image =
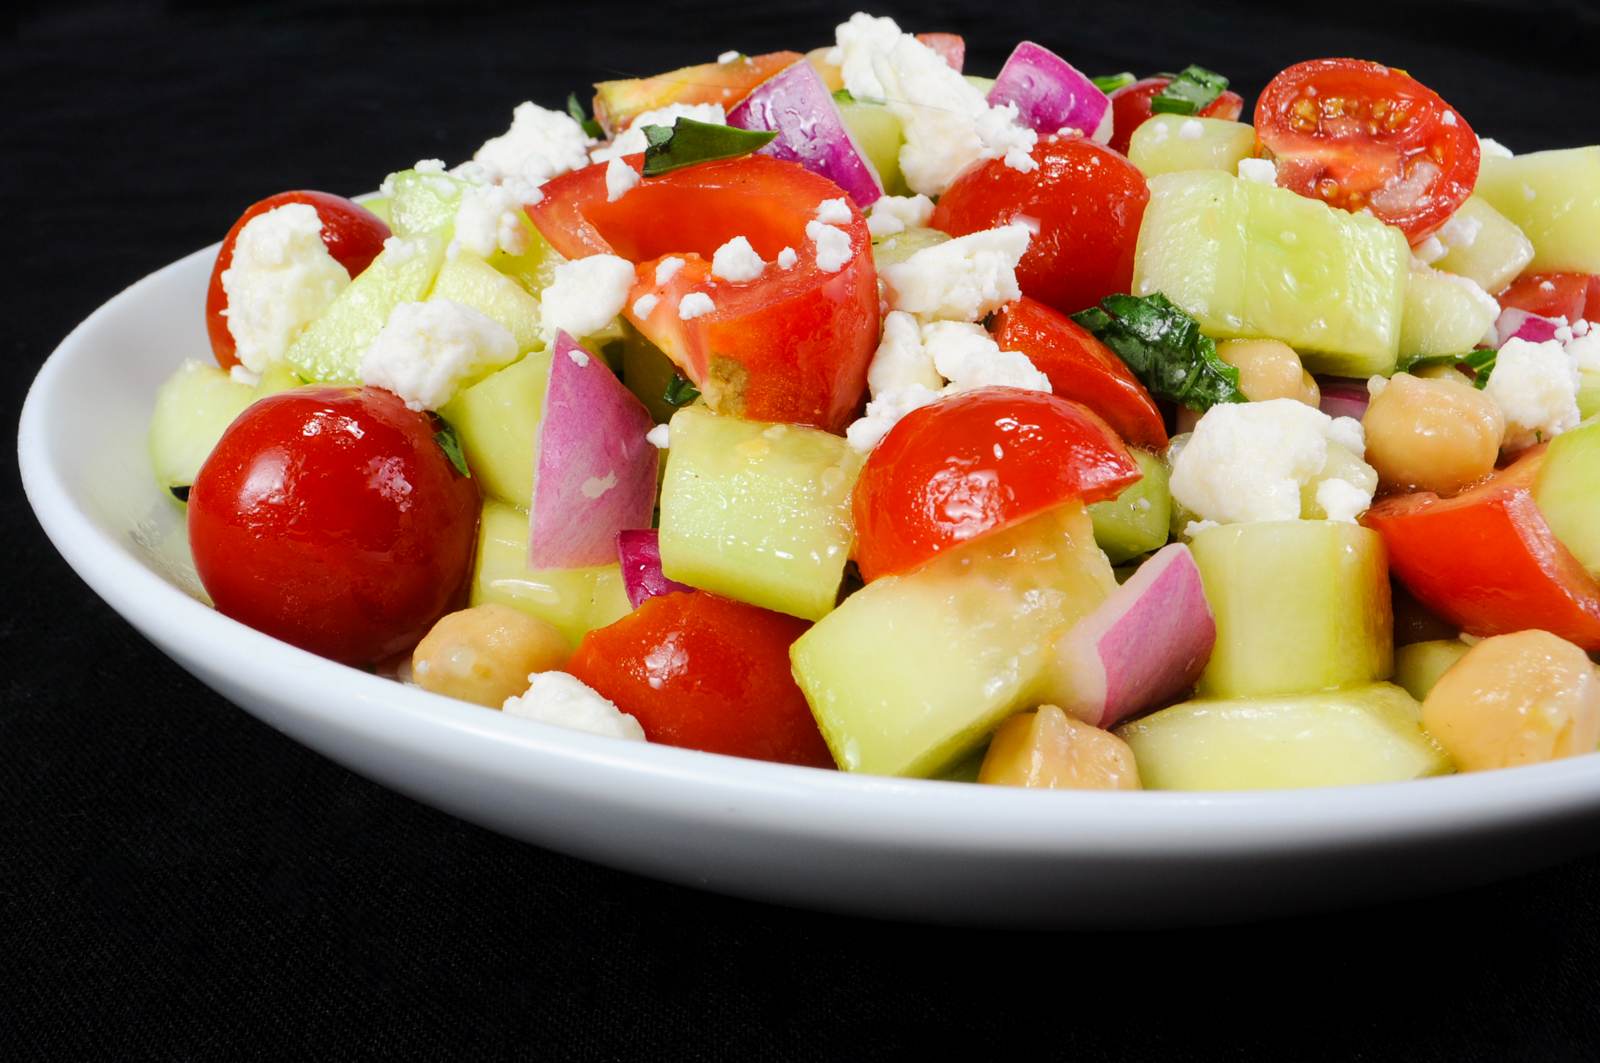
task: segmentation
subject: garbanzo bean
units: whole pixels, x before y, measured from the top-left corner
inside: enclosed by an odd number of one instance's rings
[[[1584,652],[1567,641],[1544,631],[1531,630],[1482,640],[1438,679],[1423,704],[1423,724],[1464,772],[1536,763],[1595,751],[1600,742],[1600,677]]]
[[[1141,789],[1137,768],[1131,748],[1119,737],[1071,717],[1056,706],[1045,705],[1034,712],[1010,717],[997,731],[986,754],[979,773],[979,783],[1053,789]]]
[[[1376,469],[1384,488],[1425,490],[1448,496],[1492,474],[1505,430],[1505,420],[1493,399],[1459,379],[1431,379],[1397,373],[1372,400],[1363,419],[1366,443],[1366,461]]]
[[[1314,379],[1304,368],[1295,350],[1281,341],[1267,339],[1225,341],[1218,345],[1218,354],[1226,362],[1240,370],[1240,387],[1247,399],[1254,402],[1282,398],[1294,399],[1313,406],[1320,403],[1320,390]]]
[[[527,690],[529,674],[562,668],[571,655],[571,648],[564,636],[551,624],[500,604],[486,604],[451,613],[440,619],[416,647],[412,660],[412,675],[417,684],[427,690],[497,709],[506,699]]]

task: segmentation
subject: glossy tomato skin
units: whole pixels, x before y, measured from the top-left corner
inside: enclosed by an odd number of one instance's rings
[[[939,200],[930,225],[955,237],[1008,224],[1020,217],[1035,220],[1039,226],[1016,270],[1021,293],[1068,314],[1096,305],[1105,296],[1130,290],[1139,227],[1150,196],[1144,176],[1120,154],[1085,138],[1055,135],[1040,138],[1031,155],[1039,166],[1026,175],[998,159],[980,163],[963,172]]]
[[[326,657],[353,665],[369,665],[410,648],[459,598],[470,572],[479,507],[477,486],[456,471],[437,444],[429,415],[408,410],[394,394],[377,388],[312,386],[279,393],[254,403],[230,425],[197,476],[188,501],[188,532],[198,575],[219,611],[260,631]]]
[[[857,537],[856,561],[865,581],[913,570],[944,551],[1002,529],[1071,499],[1090,503],[1112,498],[1140,478],[1140,471],[1114,430],[1085,406],[1044,392],[993,386],[962,393],[913,411],[897,423],[866,460],[853,491],[852,506]]]
[[[352,278],[365,269],[382,249],[383,242],[392,235],[389,226],[374,214],[349,199],[323,192],[299,190],[280,193],[252,204],[231,227],[223,240],[209,280],[205,311],[207,331],[216,360],[225,369],[238,364],[233,336],[228,329],[224,312],[227,303],[221,277],[230,264],[238,234],[251,219],[270,210],[292,203],[308,204],[316,209],[323,225],[322,239],[331,256],[343,266]]]
[[[1555,537],[1533,499],[1532,488],[1545,453],[1541,446],[1478,487],[1446,500],[1427,492],[1391,498],[1376,504],[1361,520],[1384,537],[1393,573],[1425,607],[1472,635],[1484,637],[1530,629],[1546,630],[1593,652],[1600,651],[1600,585]]]
[[[1164,77],[1151,77],[1139,80],[1114,91],[1110,95],[1113,111],[1113,133],[1108,145],[1125,156],[1128,150],[1132,133],[1153,115],[1151,102],[1172,80]],[[1244,102],[1241,96],[1231,91],[1224,91],[1210,104],[1198,112],[1199,117],[1236,121],[1242,113]]]
[[[1502,308],[1517,308],[1536,315],[1553,318],[1564,317],[1570,322],[1580,319],[1600,320],[1600,276],[1571,273],[1538,273],[1521,276],[1496,297]]]
[[[1414,244],[1440,227],[1471,193],[1476,183],[1480,160],[1479,141],[1465,120],[1434,92],[1401,71],[1370,61],[1341,58],[1314,60],[1294,65],[1277,75],[1258,99],[1254,122],[1259,140],[1276,157],[1278,185],[1351,212],[1370,209],[1378,218],[1401,229]]]
[[[647,179],[613,202],[607,196],[604,165],[591,166],[546,183],[542,200],[528,214],[557,251],[570,258],[599,253],[617,254],[638,265],[638,281],[624,306],[627,318],[681,368],[717,411],[757,420],[805,424],[839,432],[855,416],[865,390],[866,371],[877,345],[879,326],[877,280],[865,218],[852,204],[849,221],[838,226],[850,237],[850,256],[838,270],[822,269],[806,227],[823,201],[845,197],[837,185],[792,163],[757,155],[687,167]],[[709,264],[717,247],[739,235],[747,238],[768,265],[752,282],[733,282],[710,276]],[[709,295],[714,309],[685,321],[678,315],[680,300],[692,291]],[[657,282],[657,267],[664,258],[682,259],[684,266]],[[774,263],[785,247],[797,252],[796,264],[785,270]],[[635,310],[644,295],[657,299],[653,312],[642,316]],[[632,156],[629,165],[642,168],[642,156]]]
[[[1164,420],[1151,394],[1117,355],[1072,319],[1035,300],[1025,297],[1002,308],[993,322],[994,337],[1001,349],[1022,352],[1049,378],[1054,395],[1084,404],[1111,425],[1129,444],[1155,451],[1164,450],[1169,442]]]
[[[810,625],[804,621],[698,590],[653,596],[621,621],[586,634],[566,670],[637,718],[650,741],[723,754],[784,763],[830,768],[835,765],[807,703],[790,672],[789,647]]]

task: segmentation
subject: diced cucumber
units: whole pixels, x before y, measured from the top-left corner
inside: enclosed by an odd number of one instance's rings
[[[1218,640],[1198,688],[1202,695],[1228,698],[1272,696],[1363,684],[1390,677],[1393,665],[1393,623],[1388,572],[1381,537],[1356,524],[1306,520],[1223,525],[1200,530],[1190,543],[1216,620]]]
[[[1600,418],[1594,418],[1557,437],[1551,442],[1534,487],[1534,498],[1555,536],[1590,572],[1600,579]]]
[[[903,262],[919,251],[948,241],[951,237],[942,231],[930,228],[911,228],[873,242],[873,257],[876,268],[880,271],[887,266]]]
[[[381,219],[392,227],[392,216],[391,211],[392,197],[380,194],[375,194],[356,198],[355,202]]]
[[[482,259],[459,248],[456,253],[445,258],[429,298],[447,299],[469,307],[496,321],[513,334],[519,351],[543,349],[544,344],[540,327],[541,313],[539,300],[533,296],[517,281],[493,268]]]
[[[1212,118],[1191,118],[1174,114],[1158,114],[1141,124],[1131,136],[1127,157],[1147,178],[1169,173],[1200,170],[1218,170],[1234,174],[1240,161],[1253,153],[1256,139],[1254,129],[1249,124]]]
[[[1308,370],[1359,377],[1392,372],[1399,353],[1400,329],[1411,253],[1403,234],[1372,217],[1345,212],[1285,190],[1215,171],[1165,174],[1150,180],[1151,198],[1142,223],[1136,256],[1134,288],[1137,295],[1161,291],[1197,318],[1206,334],[1219,338],[1271,337],[1282,340],[1299,350]]]
[[[902,176],[899,161],[899,153],[904,140],[901,122],[882,104],[860,101],[845,101],[838,104],[841,115],[848,131],[877,172],[887,194],[904,196],[909,191]]]
[[[1375,470],[1342,444],[1330,442],[1327,446],[1327,454],[1322,472],[1301,486],[1301,518],[1305,520],[1320,521],[1328,519],[1328,514],[1317,499],[1318,490],[1325,481],[1332,479],[1342,480],[1361,489],[1369,494],[1375,493],[1379,485],[1379,479]]]
[[[471,605],[494,603],[514,608],[555,625],[575,645],[587,632],[616,622],[631,611],[618,564],[572,569],[532,570],[527,567],[528,541],[528,516],[524,511],[494,500],[484,501],[471,593]]]
[[[1411,272],[1406,293],[1400,343],[1401,354],[1425,356],[1462,353],[1473,349],[1486,335],[1498,316],[1499,308],[1493,299],[1466,279],[1429,269],[1415,269]]]
[[[157,480],[166,489],[189,486],[227,427],[257,397],[254,387],[236,381],[216,364],[188,359],[160,386],[155,399],[148,437],[150,457]]]
[[[676,413],[670,423],[670,454],[660,500],[660,546],[663,571],[669,578],[735,599],[807,619],[817,620],[833,610],[854,535],[850,496],[860,467],[860,457],[841,437],[812,428],[750,421],[716,414],[704,407],[690,406]]]
[[[438,412],[455,428],[469,466],[487,494],[511,505],[526,507],[531,499],[537,448],[537,434],[548,383],[551,354],[547,351],[536,351],[459,393]]]
[[[1500,292],[1524,271],[1535,255],[1533,245],[1518,227],[1482,198],[1476,195],[1468,198],[1437,235],[1448,249],[1446,255],[1432,264],[1437,268],[1472,280],[1489,293]]]
[[[1274,698],[1189,701],[1117,728],[1117,732],[1133,749],[1144,788],[1167,790],[1242,790],[1347,785],[1403,781],[1451,772],[1449,757],[1422,728],[1420,705],[1401,688],[1383,682],[1347,690]]]
[[[1482,161],[1476,193],[1523,231],[1535,248],[1530,268],[1534,271],[1600,273],[1600,146],[1530,153],[1509,159],[1486,156]]]
[[[448,239],[467,182],[444,173],[423,173],[407,169],[391,176],[392,194],[390,206],[390,224],[395,236],[412,237],[424,234],[443,232]]]
[[[885,775],[931,776],[943,772],[975,750],[1009,714],[1032,707],[1055,638],[1104,600],[1115,586],[1109,564],[1094,542],[1092,524],[1082,506],[1071,502],[1001,532],[975,540],[906,575],[876,579],[813,626],[791,649],[792,667],[839,765],[846,770]]]
[[[1097,542],[1113,564],[1119,564],[1161,547],[1167,542],[1172,503],[1168,485],[1169,475],[1166,464],[1161,458],[1136,448],[1129,450],[1142,472],[1142,478],[1113,500],[1088,506]]]
[[[523,222],[526,228],[528,246],[524,253],[513,255],[498,249],[487,261],[490,266],[514,280],[532,295],[537,296],[550,284],[557,267],[566,261],[544,238],[525,216]]]
[[[1395,654],[1395,683],[1401,686],[1417,701],[1422,702],[1441,676],[1468,652],[1470,647],[1458,639],[1419,642],[1397,647]]]
[[[306,383],[293,368],[285,362],[276,362],[269,365],[262,373],[258,382],[255,386],[254,393],[257,399],[302,386]]]
[[[976,88],[986,96],[993,90],[995,83],[995,79],[976,75],[964,75],[964,79],[971,85]]]
[[[303,378],[312,382],[358,383],[361,358],[387,320],[394,307],[404,302],[421,301],[430,290],[444,257],[445,238],[438,234],[417,236],[387,244],[373,262],[344,289],[324,313],[296,338],[286,355],[286,361]]]
[[[1600,372],[1590,371],[1581,371],[1577,401],[1581,418],[1588,419],[1600,413]]]

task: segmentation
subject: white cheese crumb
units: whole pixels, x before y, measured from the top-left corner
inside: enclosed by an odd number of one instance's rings
[[[815,243],[816,255],[815,260],[818,268],[826,272],[838,272],[851,260],[851,243],[849,234],[844,230],[816,221],[809,221],[806,226],[806,235]]]
[[[653,313],[659,301],[656,295],[647,293],[639,297],[632,305],[632,311],[635,316],[642,319],[647,318]]]
[[[458,247],[486,259],[498,249],[515,256],[525,253],[531,244],[531,228],[515,185],[470,185],[463,189],[455,218],[455,229],[452,248]]]
[[[563,728],[634,741],[646,741],[644,730],[635,717],[622,711],[613,703],[576,678],[566,673],[555,671],[530,674],[527,692],[507,699],[501,709],[506,715],[528,719]]]
[[[1245,180],[1271,185],[1276,183],[1276,166],[1271,160],[1256,158],[1244,158],[1239,161],[1237,168],[1238,177]]]
[[[580,368],[585,368],[589,365],[591,360],[587,352],[578,346],[573,346],[567,350],[567,356],[571,362]]]
[[[515,338],[504,326],[473,309],[443,298],[397,304],[361,359],[359,371],[363,384],[385,388],[399,396],[413,410],[435,410],[450,400],[459,389],[514,361],[517,353]]]
[[[646,440],[658,449],[667,449],[670,445],[670,430],[668,424],[663,423],[655,426],[646,434]]]
[[[1481,156],[1486,157],[1509,159],[1514,157],[1513,152],[1502,144],[1491,138],[1480,137],[1479,140]]]
[[[787,270],[793,267],[798,262],[798,255],[793,247],[786,246],[779,253],[776,259],[777,265],[781,268]]]
[[[870,394],[875,397],[892,390],[920,386],[927,390],[936,391],[946,383],[935,366],[933,356],[924,348],[921,327],[914,316],[902,311],[892,311],[884,319],[880,343],[869,366],[868,383]]]
[[[717,61],[719,65],[727,65],[736,62],[742,57],[742,53],[736,50],[729,50],[719,54]]]
[[[231,262],[219,278],[226,297],[226,325],[235,342],[238,361],[257,374],[282,359],[293,341],[326,310],[350,282],[349,273],[330,255],[322,238],[322,220],[312,205],[292,202],[259,214],[246,223],[236,237]]]
[[[1431,265],[1444,257],[1448,252],[1448,248],[1437,235],[1432,235],[1413,248],[1414,261],[1423,265]]]
[[[683,296],[679,304],[678,311],[679,318],[686,321],[711,312],[715,309],[713,301],[705,292],[690,292]]]
[[[1573,362],[1576,369],[1585,373],[1600,373],[1600,329],[1592,328],[1589,322],[1580,320],[1571,327],[1573,338],[1567,343],[1566,352]]]
[[[417,172],[423,174],[443,174],[446,170],[446,164],[440,159],[432,158],[419,160],[414,164],[413,169]]]
[[[1499,348],[1496,364],[1485,391],[1499,406],[1506,420],[1506,448],[1515,450],[1548,440],[1577,426],[1580,418],[1576,398],[1579,382],[1577,367],[1568,352],[1556,340],[1534,343],[1514,338]]]
[[[1443,125],[1450,127],[1455,127],[1458,123],[1457,115],[1452,110],[1446,110],[1441,119]]]
[[[680,116],[709,124],[726,124],[726,114],[723,107],[717,103],[689,104],[674,103],[664,107],[644,112],[635,117],[627,129],[615,138],[610,144],[590,151],[590,158],[595,162],[607,162],[612,159],[645,151],[648,144],[643,129],[647,125],[672,127]]]
[[[608,202],[615,202],[640,183],[641,177],[639,171],[635,170],[623,157],[618,156],[610,159],[606,166],[605,177]]]
[[[868,403],[864,415],[849,425],[846,430],[847,443],[858,452],[867,452],[874,448],[903,417],[916,409],[937,401],[942,397],[940,392],[916,385],[884,392]]]
[[[1014,271],[1032,236],[1024,225],[1011,225],[977,232],[919,250],[904,261],[884,267],[880,273],[888,289],[890,307],[927,317],[973,322],[1021,296]]]
[[[658,286],[667,284],[685,264],[685,260],[674,256],[670,256],[659,261],[653,274],[655,281]]]
[[[556,267],[550,282],[541,294],[541,329],[550,344],[558,331],[565,331],[576,340],[603,330],[621,311],[636,280],[635,270],[631,263],[617,256],[601,254],[565,262]]]
[[[987,331],[979,324],[945,321],[938,321],[922,325],[923,343],[932,356],[936,370],[948,380],[955,392],[993,386],[1005,386],[1048,392],[1051,387],[1047,376],[1035,368],[1030,359],[1020,352],[1001,350]]]
[[[845,199],[841,197],[821,201],[815,213],[815,219],[821,223],[833,225],[846,225],[853,219],[853,214]]]
[[[1441,227],[1436,236],[1450,250],[1463,250],[1473,247],[1483,227],[1483,222],[1478,218],[1465,216],[1458,212],[1450,217]]]
[[[229,376],[233,381],[247,386],[254,387],[260,383],[261,375],[252,371],[242,364],[236,364],[229,368]],[[193,362],[197,365],[202,364],[197,361]]]
[[[1179,138],[1185,140],[1200,140],[1204,134],[1204,124],[1197,118],[1188,118],[1181,123],[1178,134]]]
[[[890,236],[904,231],[909,228],[925,227],[931,218],[934,204],[926,195],[903,196],[881,196],[868,210],[868,228],[871,235],[876,238]]]
[[[717,248],[713,255],[711,270],[713,276],[736,283],[752,282],[761,275],[767,264],[754,249],[746,237],[737,236]]]
[[[579,123],[567,114],[542,108],[531,102],[523,102],[514,109],[512,124],[506,132],[485,142],[473,156],[491,183],[499,183],[513,178],[536,184],[587,165],[590,140]]]

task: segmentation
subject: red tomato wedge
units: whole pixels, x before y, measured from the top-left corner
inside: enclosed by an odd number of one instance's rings
[[[932,32],[915,34],[917,40],[940,55],[952,69],[958,72],[963,71],[966,46],[963,36],[951,33]]]
[[[1590,652],[1600,651],[1600,585],[1553,535],[1531,492],[1546,450],[1538,447],[1481,485],[1447,500],[1426,492],[1387,499],[1370,509],[1361,522],[1382,534],[1390,556],[1391,570],[1423,605],[1473,635],[1490,636],[1537,628],[1564,637]]]
[[[1104,296],[1130,290],[1139,227],[1150,196],[1144,175],[1117,152],[1082,137],[1042,136],[1031,154],[1039,166],[1026,175],[996,159],[973,166],[961,174],[938,201],[930,225],[956,237],[1010,223],[1020,217],[1037,221],[1039,228],[1015,271],[1023,294],[1069,314],[1097,304]]]
[[[1256,104],[1255,126],[1259,140],[1276,157],[1278,185],[1349,211],[1368,209],[1378,218],[1401,229],[1413,243],[1426,238],[1454,213],[1475,187],[1480,161],[1480,145],[1470,126],[1442,98],[1404,72],[1370,61],[1337,58],[1306,61],[1284,70],[1271,81]]]
[[[1600,276],[1570,273],[1541,273],[1521,276],[1496,297],[1503,308],[1515,308],[1543,317],[1564,317],[1570,322],[1581,319],[1600,320]]]
[[[715,62],[686,67],[649,77],[596,82],[593,103],[594,118],[608,131],[616,133],[626,129],[640,114],[672,104],[720,104],[728,111],[760,83],[803,58],[799,52],[782,51],[755,56],[742,56],[727,63]]]
[[[852,504],[857,536],[856,561],[865,581],[912,570],[946,550],[1004,528],[1074,498],[1087,503],[1113,498],[1141,475],[1116,432],[1088,408],[1048,393],[994,386],[962,393],[916,410],[902,419],[870,454],[854,487]]]
[[[543,186],[544,200],[528,209],[531,218],[557,251],[570,258],[603,252],[619,255],[639,265],[639,280],[626,303],[629,320],[681,368],[716,410],[752,419],[805,424],[840,432],[858,410],[879,331],[877,280],[865,218],[852,205],[850,220],[838,226],[849,235],[849,257],[836,272],[819,266],[817,247],[805,231],[822,201],[844,197],[837,185],[794,164],[756,155],[692,166],[648,178],[614,202],[608,200],[603,164],[556,178]],[[709,264],[717,247],[737,236],[745,236],[768,265],[754,281],[734,282],[711,277]],[[708,295],[714,309],[686,321],[680,315],[681,300],[692,292]],[[795,250],[796,264],[785,270],[775,262],[785,247]],[[635,311],[642,296],[656,296],[655,308],[643,317]],[[665,257],[684,261],[676,273],[658,268]]]
[[[620,621],[585,635],[566,670],[637,718],[650,741],[711,752],[777,762],[832,768],[834,761],[790,669],[789,647],[811,625],[801,620],[697,590],[654,596]]]
[[[1152,450],[1163,450],[1169,442],[1163,418],[1151,395],[1124,362],[1099,340],[1068,317],[1032,299],[1024,297],[1000,310],[992,325],[996,341],[1003,350],[1022,351],[1049,378],[1054,395],[1084,404],[1111,425],[1130,444]]]
[[[227,298],[220,276],[230,266],[238,234],[251,219],[270,210],[292,203],[305,203],[315,208],[322,223],[322,239],[330,254],[353,278],[365,269],[382,249],[383,242],[391,236],[390,227],[374,214],[349,199],[319,191],[299,190],[280,193],[259,201],[247,208],[225,235],[210,277],[205,309],[207,331],[216,361],[225,369],[238,364],[234,338],[227,328],[226,315]]]
[[[1120,153],[1126,155],[1133,131],[1153,116],[1151,102],[1172,80],[1165,77],[1152,77],[1139,80],[1110,93],[1113,110],[1113,133],[1108,145]],[[1233,121],[1238,119],[1243,110],[1244,101],[1236,92],[1224,91],[1210,104],[1198,112],[1198,116]]]

